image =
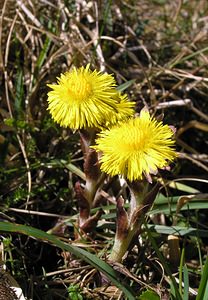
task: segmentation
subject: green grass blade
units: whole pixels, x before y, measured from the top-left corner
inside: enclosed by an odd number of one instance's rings
[[[204,47],[206,48],[203,48],[197,51],[195,51],[191,54],[184,57],[183,58],[176,61],[169,66],[170,69],[174,67],[178,64],[180,64],[190,59],[191,59],[196,56],[200,54],[208,51],[208,47]]]
[[[182,300],[178,287],[178,286],[174,277],[173,276],[171,271],[167,263],[159,249],[153,237],[152,236],[151,232],[147,225],[145,223],[145,228],[147,232],[148,236],[149,239],[155,251],[163,266],[166,273],[169,277],[170,278],[170,282],[171,292],[175,298],[175,299],[180,300]]]
[[[134,300],[135,298],[129,287],[124,286],[122,282],[119,281],[119,274],[109,265],[100,259],[96,256],[82,249],[72,245],[64,243],[55,236],[48,234],[41,230],[28,226],[7,222],[0,222],[0,231],[3,232],[17,233],[26,235],[35,238],[44,242],[47,242],[54,246],[58,247],[73,254],[91,265],[107,276],[109,280],[119,288],[125,295],[129,300]]]
[[[68,162],[64,160],[53,159],[53,160],[49,162],[51,163],[46,163],[45,166],[47,167],[51,167],[58,168],[56,167],[66,168],[70,171],[75,174],[79,177],[84,180],[86,180],[86,177],[84,172],[73,164]]]
[[[197,294],[196,300],[207,300],[208,298],[205,298],[205,293],[207,296],[208,292],[208,287],[207,283],[208,275],[208,258],[207,256],[206,260],[202,273],[202,274],[199,287],[198,292],[198,296]]]
[[[180,263],[179,270],[179,289],[181,296],[182,294],[182,281],[183,269],[185,254],[185,250],[183,246],[181,253]]]
[[[110,17],[110,13],[112,2],[112,0],[107,0],[109,1],[105,1],[104,9],[103,14],[103,22],[100,29],[99,36],[102,36],[106,25],[109,23]]]
[[[184,287],[183,300],[188,300],[189,298],[189,282],[188,269],[186,265],[184,265],[183,269],[183,273]]]
[[[15,87],[16,92],[14,104],[15,112],[16,110],[17,115],[19,115],[22,110],[24,94],[23,85],[23,73],[21,68],[19,66],[16,78]]]
[[[189,236],[204,237],[208,237],[208,230],[199,229],[191,227],[173,226],[157,225],[153,225],[151,224],[146,226],[150,229],[148,230],[154,231],[160,234],[174,235],[185,236]]]
[[[86,178],[85,173],[73,164],[72,163],[69,163],[65,164],[65,167],[70,171],[75,174],[79,177],[84,180],[86,180]]]
[[[135,81],[135,79],[134,79],[127,81],[124,83],[120,85],[116,88],[119,92],[122,92],[132,85]]]
[[[177,204],[175,203],[169,203],[169,205],[167,204],[158,205],[154,205],[153,209],[147,213],[152,215],[154,214],[163,213],[167,215],[169,215],[176,211],[177,207]],[[188,210],[195,210],[204,209],[208,209],[208,201],[206,200],[198,200],[196,201],[192,200],[188,203],[184,204],[182,208],[180,209],[181,211]]]
[[[51,44],[51,39],[47,36],[44,43],[43,47],[37,60],[36,67],[39,71],[42,66],[47,56],[47,54]]]
[[[173,181],[169,183],[168,186],[179,191],[186,192],[192,194],[196,193],[200,193],[201,192],[197,189],[185,184],[179,182]]]
[[[208,298],[208,279],[207,282],[206,287],[204,292],[204,296],[203,300],[207,300]]]

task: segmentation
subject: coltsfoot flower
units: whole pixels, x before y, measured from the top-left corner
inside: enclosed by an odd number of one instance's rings
[[[141,110],[140,117],[130,119],[108,130],[100,132],[96,141],[96,145],[93,148],[103,153],[100,160],[101,164],[101,170],[112,176],[120,174],[130,181],[133,181],[138,179],[142,179],[144,175],[147,177],[151,174],[155,174],[159,168],[163,168],[168,166],[169,162],[173,161],[176,156],[174,148],[175,143],[173,139],[174,132],[168,125],[164,125],[161,121],[158,121],[150,116],[149,112],[145,110]]]
[[[110,128],[114,125],[120,123],[118,122],[123,121],[128,118],[133,116],[135,112],[134,110],[135,102],[129,101],[128,102],[128,98],[127,94],[122,94],[119,92],[118,92],[113,96],[114,104],[115,102],[115,106],[114,110],[111,110],[111,114],[109,120],[108,118],[105,124],[103,124],[103,128],[105,127]]]
[[[133,115],[134,111],[133,109],[134,105],[134,102],[129,102],[126,96],[122,96],[116,89],[116,83],[114,77],[109,74],[103,74],[95,70],[93,71],[89,70],[90,66],[89,64],[85,67],[75,68],[71,71],[61,74],[57,84],[47,84],[53,90],[48,93],[48,108],[55,122],[59,123],[62,127],[69,127],[73,129],[77,129],[93,127],[104,127],[108,124],[116,123],[118,121]]]

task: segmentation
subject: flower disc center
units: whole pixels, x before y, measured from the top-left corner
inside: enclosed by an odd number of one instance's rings
[[[150,145],[151,145],[151,141],[152,137],[144,133],[140,132],[140,130],[137,130],[130,134],[128,130],[125,135],[121,136],[120,149],[125,153],[129,153],[142,152],[140,151],[145,152]]]
[[[83,78],[82,80],[71,82],[69,86],[67,91],[70,98],[72,98],[79,102],[81,102],[87,99],[90,95],[92,91],[92,87],[90,83],[87,80]]]

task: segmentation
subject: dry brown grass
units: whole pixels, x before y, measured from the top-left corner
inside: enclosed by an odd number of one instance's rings
[[[202,193],[206,192],[205,184],[208,168],[207,148],[208,116],[208,2],[203,0],[183,1],[167,1],[159,0],[145,1],[121,0],[113,1],[66,1],[7,0],[1,1],[0,38],[0,122],[1,200],[0,204],[7,217],[17,222],[34,226],[47,231],[56,225],[56,216],[63,215],[74,216],[76,212],[72,188],[74,177],[64,164],[70,156],[76,166],[80,166],[82,157],[78,148],[78,142],[69,129],[61,129],[50,120],[47,110],[47,83],[54,82],[59,74],[73,66],[81,66],[90,63],[92,68],[114,73],[119,84],[134,80],[127,90],[130,98],[137,102],[137,112],[145,105],[156,115],[164,114],[166,122],[173,124],[177,129],[177,149],[180,154],[172,179],[180,180],[192,178],[188,185],[198,189]],[[81,283],[85,299],[122,299],[121,293],[114,287],[108,287],[105,291],[101,286],[94,289],[96,282],[92,282],[96,272],[87,266],[73,266],[72,257],[65,259],[65,263],[71,263],[70,271],[65,269],[62,257],[55,251],[25,239],[16,238],[10,246],[11,257],[15,260],[15,264],[8,262],[8,266],[23,286],[28,299],[67,299],[65,287],[71,284]],[[136,262],[145,274],[136,275],[137,267],[133,266],[130,257],[127,266],[135,278],[131,279],[141,287],[149,284],[163,296],[167,295],[166,284],[158,288],[157,284],[164,279],[163,274],[157,275],[158,263],[153,252],[149,251],[150,258],[147,265],[141,266],[141,262]],[[201,243],[203,250],[207,251],[207,239]],[[103,248],[103,235],[100,241],[95,242]],[[206,217],[202,220],[207,227],[208,221]],[[107,250],[106,242],[108,238],[106,235],[104,244]],[[190,259],[189,263],[193,267],[194,263]],[[63,276],[59,276],[60,268]],[[48,255],[55,259],[49,259]],[[141,280],[140,284],[135,280]]]

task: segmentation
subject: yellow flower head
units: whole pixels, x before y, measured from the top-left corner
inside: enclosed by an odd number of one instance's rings
[[[109,128],[121,121],[123,121],[128,118],[133,116],[135,112],[134,110],[135,102],[129,101],[128,102],[128,98],[127,94],[123,94],[123,95],[119,92],[115,92],[117,93],[113,96],[113,100],[115,104],[114,110],[111,110],[111,113],[110,118],[107,119],[107,121],[103,127],[105,127]]]
[[[53,90],[48,93],[48,108],[54,120],[62,126],[77,129],[92,127],[100,127],[104,126],[108,123],[110,124],[114,123],[118,120],[125,118],[133,114],[133,109],[134,103],[128,102],[125,96],[121,96],[116,90],[116,82],[112,75],[102,73],[95,70],[93,71],[89,70],[90,65],[88,64],[86,68],[82,67],[78,69],[74,68],[73,70],[61,75],[58,79],[58,84],[51,84],[47,85]]]
[[[174,149],[173,130],[167,125],[163,125],[163,123],[152,118],[150,116],[148,111],[142,110],[139,117],[125,121],[126,122],[100,133],[96,141],[95,149],[102,152],[101,160],[101,170],[112,176],[120,174],[130,181],[132,181],[143,178],[143,174],[147,176],[152,173],[156,173],[158,168],[162,168],[168,165],[168,162],[173,161],[176,156],[176,153]]]

